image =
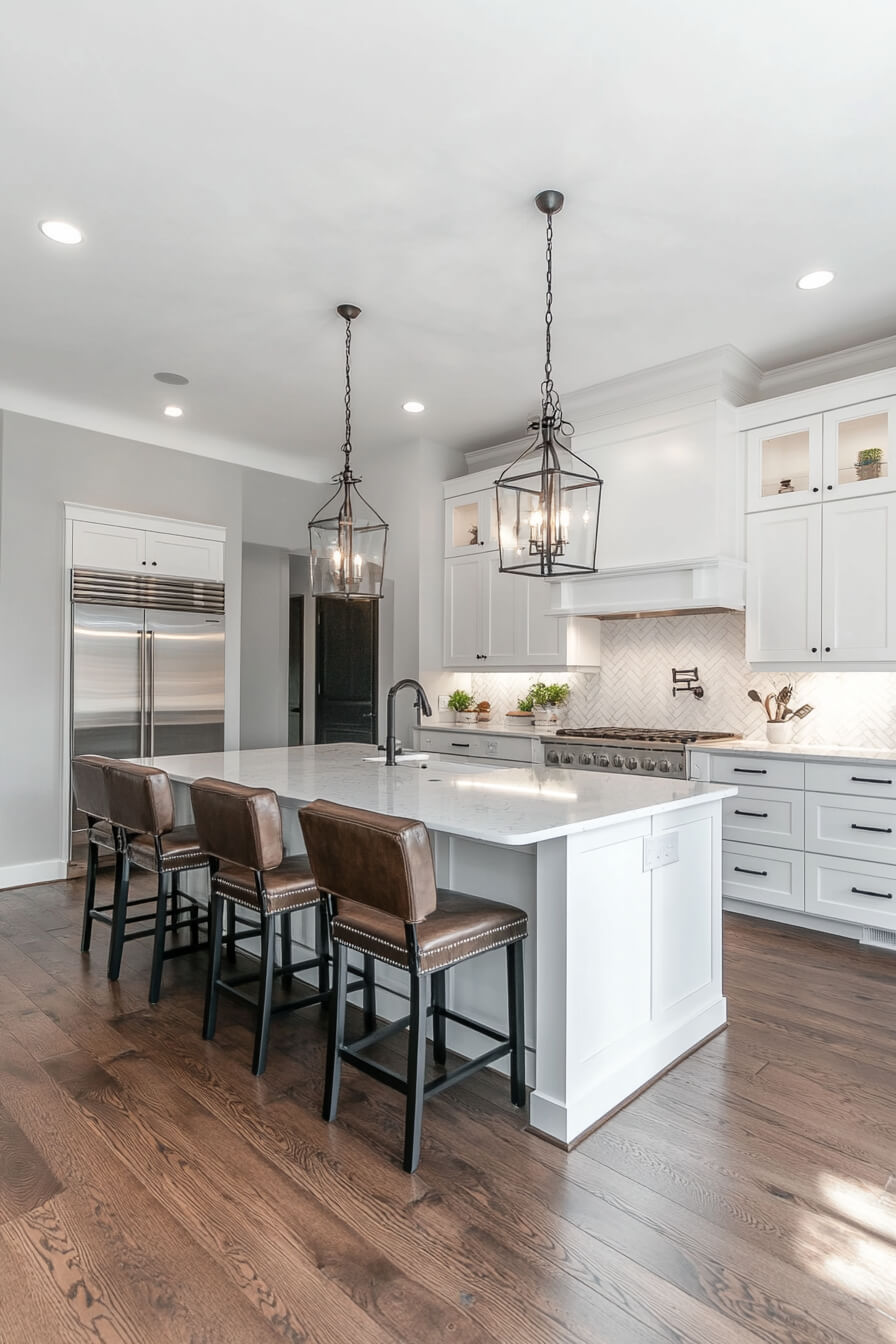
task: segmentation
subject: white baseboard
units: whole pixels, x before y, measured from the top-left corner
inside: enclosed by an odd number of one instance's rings
[[[846,922],[837,921],[800,912],[777,908],[726,897],[723,901],[723,910],[725,911],[785,924],[813,931],[831,934],[860,941],[862,935],[862,926]]]
[[[32,863],[0,867],[0,890],[57,881],[66,879],[68,866],[65,860],[51,859]]]

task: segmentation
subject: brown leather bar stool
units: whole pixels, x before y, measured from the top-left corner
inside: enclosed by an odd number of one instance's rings
[[[319,887],[328,899],[334,958],[334,1001],[331,1005],[323,1117],[330,1122],[336,1117],[342,1060],[406,1095],[404,1169],[412,1173],[419,1164],[423,1101],[504,1056],[510,1055],[512,1101],[517,1107],[525,1105],[523,960],[522,941],[527,935],[527,914],[521,909],[437,887],[429,836],[422,822],[377,814],[318,800],[299,812],[309,859]],[[345,1045],[346,959],[349,948],[410,971],[410,1014]],[[507,1036],[446,1008],[446,971],[459,962],[500,947],[506,947],[509,1030]],[[425,1083],[426,1027],[429,1016],[433,1018],[434,1062],[446,1064],[446,1021],[453,1021],[500,1042],[484,1054],[429,1082]],[[361,1052],[403,1028],[410,1027],[406,1078],[364,1057]],[[427,985],[432,980],[431,1006],[426,1006]]]
[[[199,843],[194,825],[176,826],[172,791],[168,775],[162,770],[114,760],[105,767],[111,825],[118,831],[122,865],[114,901],[108,973],[110,980],[118,979],[124,942],[153,934],[153,949],[148,1001],[158,1003],[164,961],[206,947],[199,939],[199,924],[208,917],[198,900],[178,890],[177,876],[184,871],[209,868],[209,860]],[[127,916],[130,869],[132,865],[157,874],[157,897],[131,903],[136,906],[152,902],[155,906],[154,915]],[[190,927],[190,946],[166,947],[166,935]],[[154,919],[153,928],[126,933],[126,924]],[[187,919],[181,919],[180,899],[187,901]]]
[[[194,782],[190,790],[195,821],[202,848],[211,857],[210,950],[203,1037],[210,1040],[215,1034],[218,992],[222,990],[257,1007],[252,1070],[256,1076],[264,1072],[272,1014],[329,1001],[329,961],[325,917],[317,888],[306,856],[284,856],[280,807],[275,791],[248,787],[205,777]],[[258,913],[260,923],[250,931],[261,936],[261,974],[251,972],[221,979],[224,904],[244,906]],[[286,984],[294,973],[314,968],[318,971],[318,992],[272,1005],[277,916],[281,922],[281,976]],[[316,956],[291,965],[291,912],[316,906]],[[258,1000],[242,992],[239,986],[259,980]]]
[[[112,759],[96,755],[80,755],[72,759],[72,786],[75,806],[87,816],[87,859],[81,947],[82,952],[89,952],[94,919],[111,925],[114,903],[95,908],[97,868],[100,848],[116,853],[116,880],[118,875],[118,867],[116,836],[109,818],[105,766],[114,763]]]

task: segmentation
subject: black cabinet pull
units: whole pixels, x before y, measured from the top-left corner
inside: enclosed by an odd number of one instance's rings
[[[769,814],[735,809],[734,814],[739,815],[756,818],[767,819]]]
[[[826,488],[829,492],[833,490],[833,485],[828,484]]]
[[[851,782],[860,782],[872,784],[879,784],[892,785],[893,781],[890,779],[876,779],[865,777],[852,776],[851,778]]]
[[[819,491],[819,487],[813,487],[812,490],[813,493],[818,493]]]
[[[887,834],[891,834],[893,828],[888,827],[866,826],[855,823],[851,824],[851,829]]]
[[[874,891],[862,889],[853,886],[850,891],[854,894],[859,894],[884,899],[893,899],[893,893],[879,893]]]
[[[471,743],[463,743],[451,742],[450,745],[454,747],[460,748],[469,749]]]
[[[825,646],[825,652],[831,652],[831,646]]]
[[[812,654],[818,651],[817,646],[812,646],[811,650]]]
[[[763,870],[753,870],[736,866],[734,868],[735,873],[736,872],[763,877],[768,875],[767,871]]]
[[[750,768],[734,767],[732,772],[740,773],[767,774],[767,770],[763,768]]]

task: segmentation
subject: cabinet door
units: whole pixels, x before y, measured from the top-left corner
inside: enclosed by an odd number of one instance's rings
[[[747,512],[798,506],[821,498],[822,489],[822,416],[818,414],[748,431],[747,438]]]
[[[479,652],[484,655],[482,662],[486,668],[515,665],[523,660],[518,647],[518,617],[519,587],[524,581],[518,576],[500,573],[498,554],[482,556],[482,571],[481,645]]]
[[[480,630],[482,564],[480,555],[477,553],[445,561],[445,614],[444,660],[447,667],[481,667],[481,659],[477,661],[477,655],[482,653]]]
[[[145,567],[145,543],[146,533],[141,529],[124,526],[75,521],[73,525],[73,540],[72,563],[79,568],[92,568],[122,571],[142,571]]]
[[[773,512],[751,514],[747,521],[748,567],[746,625],[746,659],[752,663],[819,662],[821,657],[821,545],[822,507],[817,504]]]
[[[174,575],[206,580],[221,580],[223,576],[223,543],[219,541],[164,533],[146,532],[146,568],[161,574]]]
[[[490,552],[496,550],[498,544],[496,498],[495,489],[489,489],[445,499],[445,557],[455,557],[469,553],[471,549]]]
[[[517,662],[541,668],[565,665],[567,618],[548,615],[551,592],[551,585],[543,580],[514,577],[511,581],[517,585]]]
[[[896,397],[886,397],[824,413],[824,499],[845,498],[875,494],[896,488],[896,478],[889,471],[889,433],[891,426],[896,426]]]
[[[823,581],[822,620],[823,659],[826,663],[852,661],[893,661],[896,653],[896,494],[884,494],[869,498],[833,500],[822,508],[823,526],[822,565]]]

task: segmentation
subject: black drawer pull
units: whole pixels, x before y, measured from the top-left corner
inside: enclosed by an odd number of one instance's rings
[[[734,868],[735,873],[736,872],[763,877],[768,875],[767,871],[763,870],[753,870],[736,866]]]
[[[471,743],[462,743],[452,742],[449,744],[453,747],[460,748],[469,749]]]
[[[767,770],[763,768],[750,768],[734,767],[732,772],[738,773],[767,774]]]
[[[734,815],[738,815],[763,819],[767,819],[769,814],[735,809]]]
[[[850,891],[854,894],[859,894],[884,899],[893,899],[893,893],[880,893],[873,891],[852,887]]]
[[[866,826],[853,823],[851,825],[851,829],[887,834],[891,834],[893,828],[886,827],[888,828],[873,826]]]
[[[894,782],[889,779],[875,779],[864,777],[859,777],[853,776],[851,778],[851,782],[860,782],[872,784],[883,784],[890,785]]]

